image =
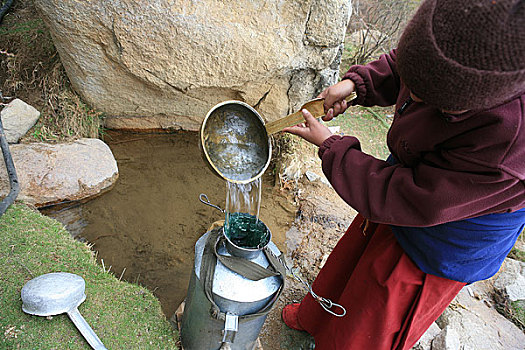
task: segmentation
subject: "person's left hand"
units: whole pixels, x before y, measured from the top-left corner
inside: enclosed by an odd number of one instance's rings
[[[326,139],[332,135],[332,132],[326,126],[322,124],[316,119],[312,115],[308,110],[304,109],[301,111],[306,122],[302,125],[298,125],[290,127],[283,129],[283,131],[288,132],[292,134],[297,135],[301,137],[307,141],[319,147]]]

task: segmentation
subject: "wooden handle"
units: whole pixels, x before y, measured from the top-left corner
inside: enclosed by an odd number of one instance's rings
[[[277,120],[271,122],[266,124],[267,135],[270,135],[282,131],[284,128],[296,125],[304,122],[304,118],[301,111],[303,109],[307,109],[315,118],[319,118],[325,116],[323,104],[325,99],[315,99],[306,103],[296,112]],[[349,96],[344,99],[348,102],[354,100],[357,96],[356,92],[352,92]]]
[[[266,124],[266,129],[269,136],[280,131],[287,127],[299,124],[299,123],[304,122],[304,118],[301,112],[299,111],[285,117],[272,122]]]

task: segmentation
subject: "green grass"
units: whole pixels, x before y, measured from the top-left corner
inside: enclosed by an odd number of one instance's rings
[[[512,312],[512,316],[514,316],[510,319],[521,329],[525,332],[525,300],[516,300],[518,301],[511,302],[510,305]]]
[[[521,233],[517,240],[515,245],[511,251],[508,255],[508,257],[519,261],[525,262],[525,251],[523,250],[525,247],[525,228]]]
[[[513,301],[508,300],[505,295],[501,294],[495,294],[495,307],[498,312],[506,318],[515,324],[520,329],[525,332],[525,300],[521,300]]]
[[[515,247],[514,247],[509,254],[508,257],[519,261],[525,262],[525,251],[523,251]]]
[[[35,35],[41,35],[46,34],[47,30],[44,23],[41,19],[35,19],[27,21],[14,24],[16,25],[5,27],[0,27],[0,36],[18,35],[23,39],[23,43],[28,44],[32,42]]]
[[[373,108],[357,106],[348,109],[344,114],[339,116],[326,124],[329,126],[340,126],[340,133],[346,135],[355,136],[360,140],[362,149],[366,153],[370,154],[380,159],[386,159],[390,153],[386,144],[386,135],[392,119],[386,118],[386,114],[392,114],[390,108],[372,107]]]
[[[83,277],[86,282],[86,299],[78,308],[81,313],[108,349],[176,349],[177,336],[162,313],[159,301],[146,288],[120,281],[97,264],[92,252],[86,245],[74,240],[60,223],[22,205],[14,205],[0,219],[0,263],[2,270],[0,277],[0,349],[91,349],[65,314],[52,317],[52,319],[25,314],[21,308],[22,304],[20,296],[21,289],[27,281],[42,274],[61,271],[74,273]]]

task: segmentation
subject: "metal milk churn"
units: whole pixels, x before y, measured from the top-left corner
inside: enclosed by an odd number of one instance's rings
[[[245,249],[234,244],[224,235],[222,226],[206,232],[196,243],[194,267],[190,279],[181,326],[181,337],[182,345],[185,350],[236,349],[242,350],[253,349],[267,315],[283,290],[285,273],[284,268],[278,257],[281,253],[271,240],[271,234],[265,247],[254,249]]]

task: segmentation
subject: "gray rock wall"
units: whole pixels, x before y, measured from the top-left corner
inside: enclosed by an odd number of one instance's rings
[[[34,0],[49,28],[65,69],[75,89],[90,104],[108,115],[107,126],[117,128],[168,128],[196,130],[210,108],[219,102],[232,99],[244,101],[258,109],[267,121],[276,119],[296,110],[303,102],[314,97],[326,86],[335,82],[340,59],[340,52],[350,14],[351,0],[271,0],[267,1],[165,0],[146,1],[130,0],[89,1],[57,0]]]

